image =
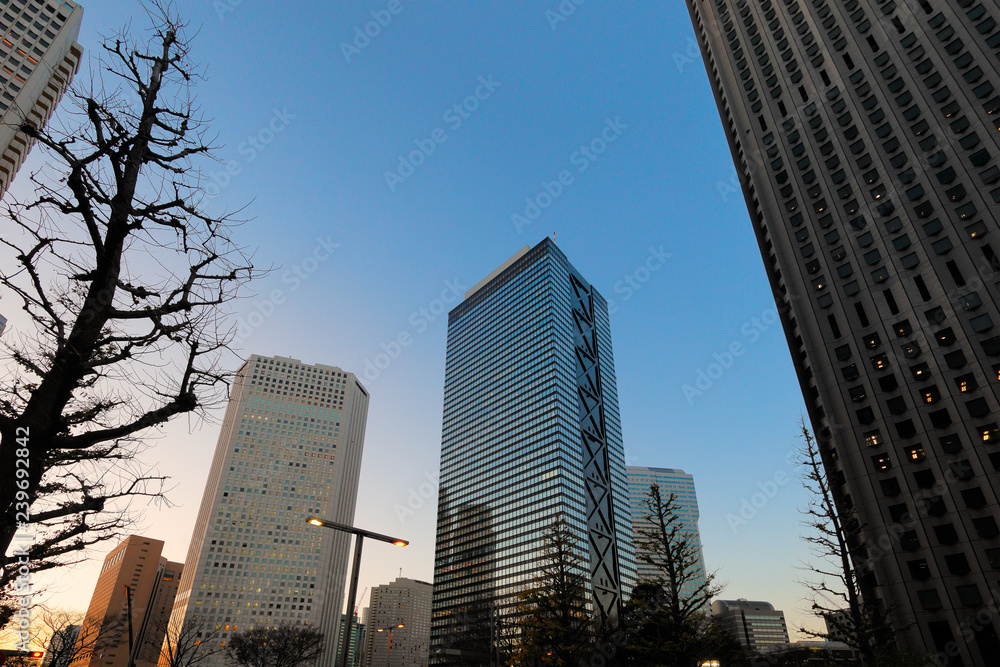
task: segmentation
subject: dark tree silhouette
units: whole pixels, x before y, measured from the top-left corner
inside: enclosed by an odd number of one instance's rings
[[[231,374],[220,369],[220,361],[235,333],[224,314],[226,305],[255,272],[247,255],[229,236],[237,222],[229,213],[208,213],[197,165],[211,153],[206,124],[194,102],[191,85],[201,77],[191,59],[184,24],[168,5],[153,3],[146,8],[152,27],[137,41],[125,30],[107,39],[93,60],[94,79],[67,94],[71,109],[44,129],[23,123],[18,130],[46,153],[48,165],[31,175],[35,192],[30,202],[7,199],[0,225],[0,286],[19,300],[30,325],[5,336],[0,397],[0,617],[0,624],[8,618],[18,562],[26,558],[33,573],[83,559],[85,548],[119,536],[135,517],[128,502],[138,497],[161,500],[164,478],[141,467],[135,457],[154,428],[183,413],[205,416],[205,410],[225,399]],[[13,540],[20,528],[33,533],[30,541]]]
[[[812,610],[825,621],[828,630],[821,632],[800,627],[802,634],[827,640],[836,638],[858,651],[861,664],[867,667],[916,666],[928,664],[926,656],[901,654],[896,646],[888,611],[864,599],[862,583],[865,563],[859,568],[851,557],[850,549],[859,545],[862,526],[853,510],[837,502],[827,476],[822,454],[803,419],[799,421],[803,444],[800,450],[800,462],[804,468],[803,485],[810,493],[810,502],[802,512],[805,517],[802,524],[810,531],[803,537],[810,545],[815,559],[804,567],[812,576],[802,583],[808,588]],[[878,554],[868,553],[873,558]]]
[[[678,500],[673,492],[664,498],[658,485],[652,484],[644,500],[646,524],[635,531],[640,560],[657,568],[660,574],[656,578],[638,582],[626,610],[627,636],[625,656],[629,664],[669,665],[694,664],[699,660],[717,659],[723,652],[732,662],[732,656],[742,656],[741,649],[732,646],[733,640],[722,632],[711,622],[708,613],[711,601],[723,588],[716,584],[716,573],[702,571],[700,545],[690,527],[684,525],[678,513]]]
[[[308,627],[283,624],[275,627],[257,627],[232,635],[225,648],[225,654],[233,662],[241,667],[299,667],[313,662],[324,652],[324,636],[320,632]]]
[[[196,667],[218,653],[224,650],[219,641],[219,634],[206,623],[196,618],[182,619],[173,618],[167,623],[160,655],[160,664],[164,664],[168,667]]]
[[[593,644],[593,626],[591,614],[587,608],[587,555],[565,519],[560,516],[551,526],[546,537],[547,547],[542,558],[542,563],[532,584],[519,595],[518,615],[521,632],[520,644],[511,660],[511,664],[527,666],[583,664]]]

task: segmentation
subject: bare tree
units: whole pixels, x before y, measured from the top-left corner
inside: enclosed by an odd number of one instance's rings
[[[716,574],[703,571],[701,548],[693,528],[684,525],[678,513],[678,502],[675,494],[671,492],[665,500],[658,485],[652,484],[644,502],[646,509],[646,519],[650,526],[637,529],[636,544],[643,550],[640,559],[656,568],[662,573],[657,580],[664,589],[668,606],[668,611],[674,622],[680,626],[686,619],[706,611],[712,599],[722,591],[721,587],[715,583]]]
[[[205,623],[199,619],[184,619],[172,618],[168,623],[164,636],[163,644],[160,655],[160,667],[196,667],[217,654],[222,652],[223,648],[218,639],[218,632],[212,629]]]
[[[47,153],[49,165],[31,175],[36,195],[28,202],[7,201],[0,232],[0,285],[18,298],[31,326],[3,346],[7,363],[0,381],[0,559],[0,584],[0,623],[9,616],[11,588],[19,559],[29,559],[33,573],[82,559],[85,548],[118,536],[134,517],[128,502],[136,498],[161,499],[164,478],[141,467],[136,458],[152,429],[181,414],[201,415],[225,398],[231,374],[221,370],[220,360],[235,332],[225,317],[225,306],[255,273],[249,258],[230,236],[237,221],[229,213],[209,214],[196,163],[211,154],[206,123],[195,103],[191,85],[201,77],[191,61],[185,26],[170,6],[154,0],[146,9],[152,27],[139,40],[124,31],[107,39],[95,59],[93,80],[69,94],[73,109],[57,129],[22,124],[18,130]],[[19,528],[39,531],[27,548],[12,540]]]
[[[802,511],[805,516],[803,524],[810,532],[803,537],[811,546],[815,559],[804,568],[815,576],[804,582],[810,593],[809,597],[814,613],[824,619],[828,631],[821,632],[800,627],[802,634],[827,640],[834,636],[858,651],[862,665],[923,665],[926,657],[913,655],[903,656],[895,647],[893,630],[888,617],[888,611],[864,599],[861,578],[862,572],[856,568],[849,549],[858,544],[862,527],[853,510],[837,502],[826,474],[821,452],[803,419],[799,422],[803,441],[800,460],[804,468],[803,486],[812,494],[808,506]]]
[[[225,648],[225,653],[230,660],[241,667],[299,667],[313,662],[324,652],[324,635],[313,628],[283,624],[276,627],[264,627],[260,626],[232,635]]]
[[[18,635],[18,641],[43,651],[44,655],[40,664],[44,667],[68,667],[74,660],[88,656],[108,643],[101,638],[120,624],[118,619],[86,620],[84,612],[55,608],[47,608],[41,604],[32,609],[32,621],[29,625],[29,633],[27,637],[16,632],[19,628],[16,618],[5,629],[8,636]],[[20,661],[33,666],[39,664],[36,659],[27,658]],[[1,642],[4,635],[0,635]]]
[[[99,628],[94,627],[93,623],[87,623],[83,612],[60,609],[52,609],[41,612],[41,624],[45,638],[45,654],[43,667],[68,667],[74,659],[92,648],[97,637]]]
[[[685,526],[679,515],[677,497],[672,492],[664,499],[658,484],[652,484],[644,500],[646,523],[636,528],[636,542],[639,559],[660,571],[659,577],[638,582],[626,610],[628,638],[625,648],[625,658],[639,664],[691,664],[714,656],[724,649],[730,654],[740,654],[739,648],[732,650],[730,638],[723,636],[709,619],[708,612],[712,598],[721,593],[722,587],[716,583],[716,574],[704,571],[700,544],[691,526]]]

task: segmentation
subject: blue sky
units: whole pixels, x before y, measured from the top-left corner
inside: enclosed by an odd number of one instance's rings
[[[786,457],[796,444],[797,421],[804,408],[735,173],[684,2],[619,4],[587,0],[563,17],[558,0],[457,2],[369,1],[347,3],[205,0],[176,3],[195,31],[194,56],[207,70],[197,94],[222,147],[206,172],[218,193],[210,205],[233,209],[250,201],[240,239],[257,248],[257,263],[277,267],[238,308],[245,329],[244,351],[336,365],[359,374],[404,333],[410,341],[383,370],[369,371],[370,409],[356,524],[411,540],[408,550],[366,547],[361,589],[402,575],[432,581],[436,490],[430,493],[438,466],[446,326],[442,300],[473,285],[520,248],[551,234],[577,268],[615,305],[611,326],[628,463],[684,469],[695,477],[706,561],[728,585],[723,596],[770,600],[796,624],[806,620],[798,563],[807,556],[797,511],[807,500]],[[166,556],[183,561],[217,435],[217,425],[174,423],[143,457],[173,479],[172,508],[148,508],[142,528],[145,535],[167,540]],[[99,37],[133,20],[134,31],[147,23],[132,0],[88,0],[80,40],[89,55],[98,51]],[[100,568],[97,560],[51,582],[54,599],[62,606],[86,607]],[[366,41],[357,35],[379,18],[383,24]],[[284,303],[268,302],[276,289]]]

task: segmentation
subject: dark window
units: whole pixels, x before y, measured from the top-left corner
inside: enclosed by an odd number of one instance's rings
[[[943,545],[950,545],[958,542],[958,535],[953,525],[949,523],[941,526],[935,526],[934,529],[935,536],[938,542]]]

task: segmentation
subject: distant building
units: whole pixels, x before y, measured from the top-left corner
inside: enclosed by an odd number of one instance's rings
[[[717,600],[712,603],[712,614],[722,628],[730,633],[748,650],[763,652],[790,642],[783,612],[774,609],[773,605],[767,602],[740,599],[736,600]]]
[[[767,651],[768,659],[776,659],[781,656],[795,657],[799,662],[793,663],[807,667],[813,665],[821,667],[831,664],[831,660],[836,664],[856,664],[859,652],[842,642],[835,641],[807,640],[776,646]]]
[[[2,315],[0,315],[0,335],[2,335],[5,329],[7,322],[7,318]]]
[[[372,590],[365,638],[364,667],[427,667],[430,648],[432,585],[421,581],[400,577],[390,584],[376,587]]]
[[[691,580],[682,587],[682,594],[690,595],[698,587],[705,584],[706,572],[698,525],[699,513],[693,477],[682,470],[662,468],[627,466],[626,471],[628,483],[633,531],[636,536],[636,551],[637,581],[662,577],[664,572],[643,561],[644,550],[638,544],[640,530],[651,528],[652,524],[647,519],[648,509],[645,503],[651,486],[655,484],[660,488],[661,497],[665,500],[673,493],[678,516],[685,529],[686,536],[697,549],[698,562],[695,571],[691,573]]]
[[[159,540],[138,536],[130,536],[107,555],[82,627],[98,628],[96,638],[87,639],[87,646],[78,646],[78,654],[70,664],[74,667],[127,667],[130,659],[129,642],[130,630],[133,638],[132,662],[135,667],[156,667],[170,612],[183,566],[160,556],[164,543]],[[131,619],[127,613],[131,606]]]
[[[841,642],[845,641],[847,635],[838,627],[838,623],[842,627],[848,623],[850,618],[848,610],[841,610],[839,611],[831,612],[824,615],[824,621],[827,631],[827,637],[830,641]]]
[[[72,657],[72,648],[76,643],[81,629],[80,625],[72,624],[55,631],[49,641],[41,667],[67,667]]]
[[[360,659],[360,650],[363,645],[365,634],[365,625],[355,616],[352,622],[352,629],[350,639],[350,643],[346,667],[354,667],[361,664]],[[337,656],[337,667],[343,667],[339,661],[342,654],[343,644],[347,637],[344,631],[347,618],[347,614],[342,614],[340,628],[340,638],[338,643]]]
[[[76,41],[82,21],[83,8],[70,0],[24,0],[13,2],[0,2],[0,31],[3,35],[0,47],[0,197],[5,192],[30,149],[32,141],[18,129],[25,121],[40,129],[47,123],[78,69],[83,50]]]

